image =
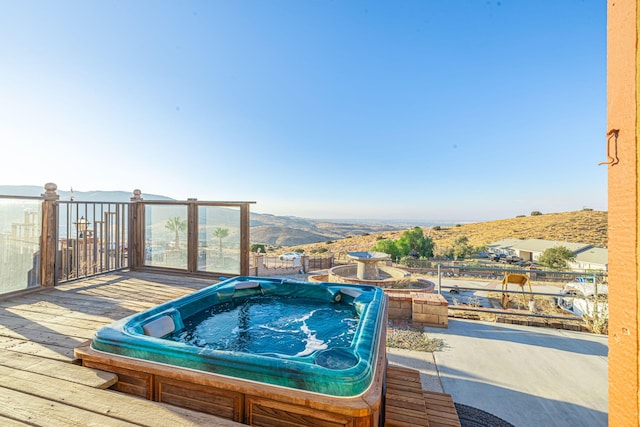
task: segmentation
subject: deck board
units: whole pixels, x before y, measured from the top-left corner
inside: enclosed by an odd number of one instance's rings
[[[241,424],[210,415],[101,389],[109,386],[115,379],[113,374],[74,365],[74,349],[93,336],[99,328],[119,319],[210,285],[215,281],[205,279],[126,271],[81,280],[26,294],[0,299],[0,425],[23,426],[129,426],[133,425],[164,426],[200,426],[204,425],[237,426]]]
[[[0,374],[9,376],[13,370],[21,372],[28,372],[59,379],[96,388],[105,389],[113,385],[117,380],[117,375],[107,372],[86,368],[72,364],[66,363],[60,363],[54,360],[36,356],[9,351],[0,353]]]
[[[423,390],[421,385],[420,372],[414,369],[391,365],[387,369],[387,376],[386,381],[387,387],[385,417],[387,427],[412,427],[417,426],[440,427],[461,427],[460,421],[451,395]]]
[[[55,411],[55,416],[63,420],[69,417],[76,417],[83,422],[77,425],[92,425],[85,422],[90,418],[93,425],[113,425],[104,421],[104,416],[118,420],[114,425],[123,425],[121,421],[143,425],[198,425],[218,419],[202,413],[167,406],[162,404],[117,393],[93,388],[63,380],[43,377],[38,381],[38,374],[8,368],[0,367],[0,395],[5,395],[9,391],[18,392],[30,397],[26,400],[24,412],[32,416],[31,411],[42,410],[42,401],[46,401],[54,408],[59,408]],[[3,416],[10,415],[13,411],[9,408],[0,410]],[[67,405],[74,409],[66,409]]]
[[[430,427],[462,427],[453,401],[450,394],[427,391],[423,391],[424,396],[427,409],[428,418],[430,423]]]

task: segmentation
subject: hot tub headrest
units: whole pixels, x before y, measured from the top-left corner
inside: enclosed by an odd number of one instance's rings
[[[263,295],[264,293],[262,289],[261,283],[257,281],[244,281],[237,283],[234,287],[233,298],[240,297],[259,295]]]
[[[182,320],[178,311],[174,309],[163,311],[163,312],[151,318],[151,320],[142,325],[142,329],[145,335],[158,338],[163,337],[175,331],[183,328]]]
[[[261,284],[259,282],[255,281],[243,281],[235,285],[235,290],[252,289],[258,288],[257,289],[261,288]]]
[[[355,299],[355,298],[359,297],[362,293],[362,292],[356,289],[352,288],[341,288],[340,291],[342,294],[350,296]]]
[[[335,302],[340,302],[344,300],[343,296],[349,297],[346,301],[351,301],[361,296],[363,292],[354,288],[342,287],[340,288],[328,288],[328,290],[331,295],[331,299]]]

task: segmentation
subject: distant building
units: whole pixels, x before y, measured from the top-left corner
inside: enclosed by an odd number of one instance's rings
[[[596,247],[592,245],[579,243],[563,242],[539,239],[503,239],[494,243],[487,245],[487,251],[499,254],[517,256],[527,261],[537,263],[539,258],[546,249],[561,246],[565,247],[572,251],[576,257],[575,261],[569,263],[569,268],[580,270],[608,270],[608,249]]]
[[[569,263],[569,266],[574,269],[591,270],[608,270],[608,248],[592,247],[576,254],[575,262]]]

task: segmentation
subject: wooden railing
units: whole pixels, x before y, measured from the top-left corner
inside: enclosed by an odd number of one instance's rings
[[[37,286],[53,286],[59,283],[126,268],[178,272],[205,275],[249,275],[249,205],[254,202],[232,202],[198,201],[192,198],[186,201],[144,200],[140,191],[135,189],[129,202],[59,200],[56,184],[47,183],[42,197],[0,196],[0,201],[10,204],[23,199],[30,204],[29,219],[17,218],[16,209],[0,223],[0,257],[16,260],[16,253],[29,261],[27,266],[9,277],[0,275],[0,294]],[[29,249],[25,245],[24,232],[31,236]]]

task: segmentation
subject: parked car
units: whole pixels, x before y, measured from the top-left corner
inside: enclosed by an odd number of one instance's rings
[[[287,253],[280,255],[279,258],[281,260],[292,260],[290,261],[298,260],[301,258],[301,254],[296,252],[287,252]]]
[[[515,255],[507,255],[505,258],[506,262],[509,263],[516,263],[520,261],[524,261],[519,257]]]
[[[488,259],[492,261],[499,261],[499,259],[504,255],[500,254],[490,253],[488,255]]]

